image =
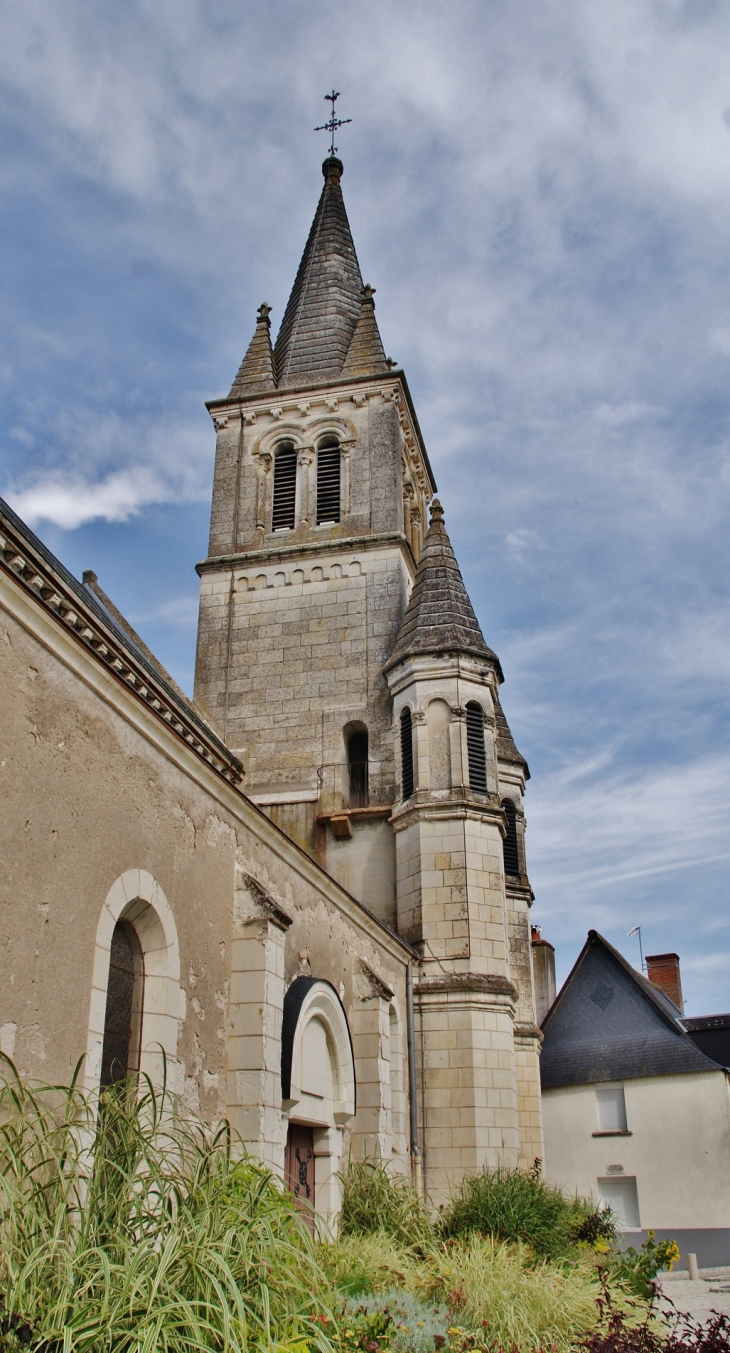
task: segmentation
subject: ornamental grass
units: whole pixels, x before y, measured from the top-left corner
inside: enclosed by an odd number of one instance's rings
[[[326,1302],[327,1284],[305,1225],[267,1169],[246,1156],[226,1125],[215,1130],[189,1115],[166,1089],[157,1092],[149,1082],[105,1092],[99,1105],[75,1085],[28,1087],[8,1063],[0,1090],[0,1321],[6,1348],[23,1345],[50,1353],[112,1353],[190,1353],[194,1350],[259,1353],[288,1349],[300,1353],[316,1348],[331,1353]]]

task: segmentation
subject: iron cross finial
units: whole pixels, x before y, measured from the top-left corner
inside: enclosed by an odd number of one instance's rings
[[[331,102],[331,116],[327,123],[319,125],[315,130],[326,130],[330,132],[331,138],[330,155],[333,156],[337,153],[337,148],[334,143],[334,139],[335,131],[341,126],[351,122],[353,119],[337,119],[335,116],[335,105],[336,99],[341,95],[333,89],[332,93],[324,96],[325,99]]]

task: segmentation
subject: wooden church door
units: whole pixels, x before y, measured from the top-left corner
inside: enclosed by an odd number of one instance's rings
[[[287,1186],[294,1194],[303,1211],[309,1213],[313,1213],[315,1202],[314,1153],[313,1128],[290,1122],[288,1128],[285,1167],[285,1177]]]

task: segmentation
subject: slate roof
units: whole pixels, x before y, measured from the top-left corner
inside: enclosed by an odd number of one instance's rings
[[[730,1013],[711,1016],[684,1018],[682,1023],[690,1038],[703,1053],[725,1067],[730,1068]]]
[[[325,181],[295,280],[273,350],[270,336],[269,305],[261,305],[255,332],[229,394],[229,399],[349,377],[387,374],[391,364],[386,359],[374,312],[373,289],[364,286],[340,186],[343,164],[336,156],[329,156],[321,166]]]
[[[431,509],[431,520],[418,565],[413,590],[391,655],[384,667],[386,672],[408,657],[423,654],[465,653],[484,659],[495,667],[500,681],[503,677],[498,657],[486,644],[465,587],[443,520],[443,511],[438,500],[434,500]]]
[[[278,385],[284,387],[334,379],[341,374],[361,312],[363,296],[363,281],[348,220],[340,183],[344,165],[337,157],[328,157],[322,167],[325,183],[275,345],[275,361]]]
[[[685,1029],[672,1002],[629,965],[622,955],[594,930],[590,930],[584,947],[543,1023],[544,1038],[541,1055],[541,1080],[543,1089],[598,1082],[717,1070],[719,1064],[699,1049]]]

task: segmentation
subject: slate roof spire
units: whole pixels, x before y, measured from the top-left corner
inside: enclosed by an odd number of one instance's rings
[[[443,519],[443,509],[436,498],[431,505],[431,520],[418,565],[412,594],[401,625],[394,650],[385,667],[386,672],[407,657],[423,654],[463,653],[484,659],[495,667],[500,682],[503,677],[498,657],[486,644],[465,587]]]
[[[256,329],[231,389],[229,398],[239,397],[274,389],[276,384],[274,362],[270,333],[270,306],[264,302],[258,309]]]
[[[346,212],[340,182],[344,167],[340,159],[330,154],[322,165],[324,184],[313,222],[275,345],[275,368],[280,389],[336,379],[342,374],[355,331],[364,309],[363,282]],[[370,333],[370,347],[377,346],[382,350],[373,313],[367,321]]]

